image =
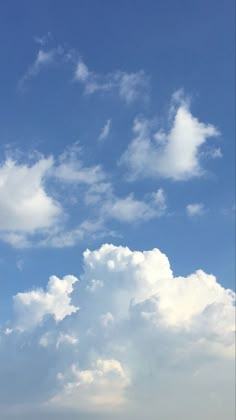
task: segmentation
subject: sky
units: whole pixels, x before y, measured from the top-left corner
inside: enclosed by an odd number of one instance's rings
[[[0,36],[2,43],[0,58],[0,339],[0,413],[3,420],[59,419],[84,420],[140,420],[145,417],[151,420],[191,419],[218,420],[235,418],[234,402],[235,258],[235,132],[234,1],[207,0],[138,0],[134,2],[107,0],[97,2],[90,0],[12,1],[0,1]]]

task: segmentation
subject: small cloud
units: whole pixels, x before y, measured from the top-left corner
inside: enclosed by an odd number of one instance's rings
[[[192,204],[188,204],[186,207],[186,211],[188,216],[191,217],[202,216],[206,211],[205,207],[203,203],[196,203]]]
[[[108,119],[102,129],[98,139],[101,141],[106,139],[109,135],[111,128],[111,119]]]

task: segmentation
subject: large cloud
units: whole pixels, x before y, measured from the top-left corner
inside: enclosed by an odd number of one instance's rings
[[[72,284],[77,280],[69,275],[61,281],[54,277],[50,280],[47,292],[37,290],[17,295],[16,299],[20,305],[18,313],[18,325],[24,323],[24,332],[8,329],[1,337],[2,358],[0,364],[0,385],[5,385],[6,392],[10,389],[13,372],[22,377],[21,386],[17,380],[8,396],[3,413],[9,411],[9,405],[17,410],[20,419],[36,411],[49,420],[58,414],[58,418],[70,418],[95,419],[99,418],[108,419],[142,419],[145,413],[152,420],[158,417],[170,420],[174,417],[184,419],[221,420],[223,415],[230,420],[234,418],[234,331],[235,327],[234,312],[234,292],[225,289],[217,282],[215,277],[200,270],[186,277],[174,277],[167,257],[157,249],[146,251],[132,251],[126,247],[106,244],[94,251],[85,250],[83,272],[72,293]],[[81,311],[75,312],[79,305]],[[28,319],[34,320],[27,324]],[[22,405],[16,406],[16,401]],[[12,413],[9,418],[14,418]]]

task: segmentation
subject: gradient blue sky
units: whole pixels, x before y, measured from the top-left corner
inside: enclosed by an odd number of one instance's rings
[[[2,47],[0,57],[0,156],[0,228],[0,266],[1,270],[0,323],[2,330],[12,317],[12,296],[40,287],[45,289],[49,277],[54,274],[61,278],[69,273],[79,277],[83,271],[83,253],[86,248],[96,250],[106,243],[141,251],[157,248],[167,255],[175,276],[187,276],[198,269],[214,274],[223,288],[234,288],[234,216],[235,212],[234,169],[235,150],[234,113],[235,76],[234,67],[234,1],[193,0],[101,1],[84,0],[20,1],[0,1],[0,37]],[[188,153],[184,146],[171,148],[167,145],[186,135],[194,145],[198,136],[203,137],[188,161],[186,170],[181,169],[178,162]],[[50,157],[48,169],[39,174],[37,182],[33,180],[32,166]],[[32,203],[32,228],[26,198],[27,194]],[[150,148],[146,155],[137,151],[141,143]],[[99,222],[92,231],[83,224]],[[17,185],[23,166],[26,175]],[[14,170],[8,169],[6,161],[13,162]],[[105,188],[105,192],[96,193],[93,188]],[[78,181],[82,171],[85,179]],[[189,125],[185,126],[185,118],[189,118]],[[35,196],[40,184],[40,196]],[[68,233],[73,239],[67,243]]]

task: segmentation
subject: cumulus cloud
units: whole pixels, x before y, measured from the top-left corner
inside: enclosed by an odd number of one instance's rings
[[[77,278],[68,276],[61,280],[55,277],[51,279],[46,291],[36,289],[26,293],[19,293],[14,299],[20,332],[9,324],[7,328],[11,333],[1,335],[0,385],[4,384],[4,393],[0,397],[1,411],[8,406],[16,408],[19,418],[27,418],[27,411],[42,413],[48,418],[59,413],[63,417],[84,416],[90,418],[119,419],[142,418],[145,412],[151,420],[158,417],[170,420],[174,417],[188,420],[192,412],[194,420],[201,418],[221,420],[223,413],[231,420],[234,416],[234,332],[235,328],[234,293],[222,287],[213,275],[198,270],[186,277],[174,277],[167,256],[157,249],[146,251],[132,251],[127,247],[105,244],[95,251],[84,251],[83,271],[78,286],[74,288]],[[8,383],[12,377],[22,377],[20,382]],[[48,323],[48,315],[55,323]],[[14,347],[13,355],[9,361],[9,355]]]
[[[169,112],[171,123],[170,127],[168,131],[161,129],[154,131],[156,125],[151,121],[139,117],[134,120],[133,129],[135,136],[121,158],[121,163],[127,165],[132,179],[143,177],[159,177],[168,178],[176,181],[189,179],[193,177],[200,176],[204,173],[200,160],[200,152],[201,148],[206,142],[208,138],[219,136],[219,132],[215,126],[203,123],[193,116],[190,110],[189,101],[178,91],[173,97]]]
[[[130,73],[122,71],[116,71],[103,75],[98,74],[89,70],[87,66],[81,58],[77,65],[75,72],[75,80],[83,84],[85,94],[90,95],[100,91],[101,92],[106,92],[117,91],[117,92],[121,99],[125,101],[125,103],[130,104],[138,100],[145,100],[148,98],[149,88],[149,79],[144,71],[132,72]]]
[[[33,290],[28,292],[20,293],[14,296],[14,305],[16,313],[16,327],[22,330],[33,328],[42,322],[46,316],[51,315],[58,322],[63,320],[67,316],[78,311],[79,308],[71,304],[71,294],[73,290],[73,284],[78,280],[75,276],[67,275],[62,280],[55,276],[50,277],[46,292],[41,289]]]

